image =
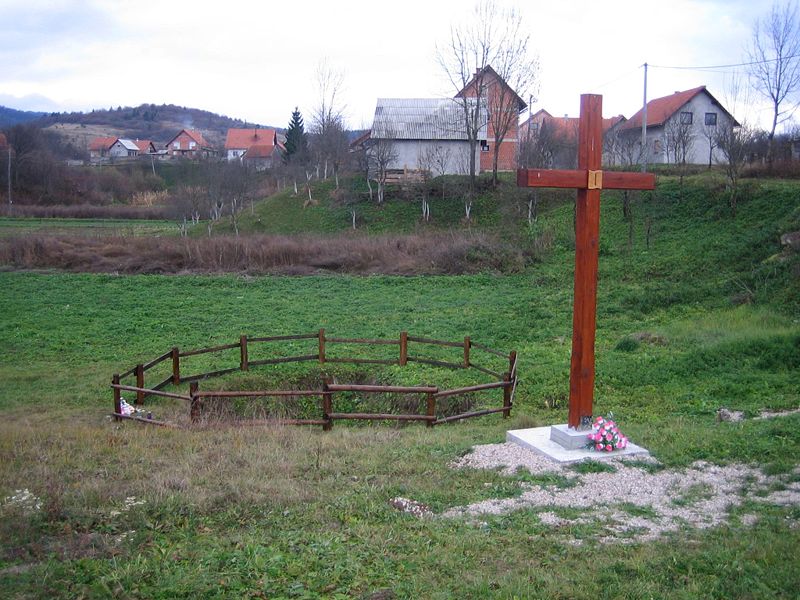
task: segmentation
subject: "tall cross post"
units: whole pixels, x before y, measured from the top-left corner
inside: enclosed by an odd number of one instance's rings
[[[655,176],[649,173],[605,172],[601,171],[603,138],[602,121],[602,95],[583,94],[581,100],[578,139],[578,170],[518,169],[517,174],[517,185],[524,187],[577,188],[575,234],[576,240],[574,286],[573,326],[568,427],[576,429],[588,428],[592,417],[595,369],[595,348],[600,206],[600,193],[601,189],[652,190],[655,186]]]

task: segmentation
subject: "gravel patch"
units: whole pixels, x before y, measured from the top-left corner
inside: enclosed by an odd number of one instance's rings
[[[729,512],[748,500],[784,506],[800,505],[800,482],[785,483],[782,490],[764,493],[770,486],[782,481],[781,476],[766,476],[757,468],[740,464],[719,466],[700,461],[683,470],[662,470],[654,472],[647,468],[648,464],[659,464],[651,457],[631,456],[608,460],[617,468],[615,472],[578,474],[566,464],[556,463],[511,443],[476,446],[471,453],[453,462],[453,468],[500,469],[502,474],[511,475],[521,467],[533,474],[556,473],[571,480],[572,487],[545,486],[525,484],[525,491],[517,498],[490,499],[464,506],[454,507],[439,515],[444,518],[465,518],[472,520],[488,515],[499,515],[522,509],[545,508],[538,516],[542,524],[558,529],[595,523],[602,528],[601,535],[592,536],[602,543],[646,541],[686,527],[701,529],[720,525],[728,520]],[[561,518],[553,508],[585,509],[585,514],[576,518]],[[741,520],[746,524],[752,524],[749,517]]]
[[[758,417],[754,417],[754,420],[768,419],[787,416],[790,415],[800,413],[800,408],[795,409],[778,411],[762,410]]]

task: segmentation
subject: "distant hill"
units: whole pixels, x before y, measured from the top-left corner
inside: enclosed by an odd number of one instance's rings
[[[102,135],[128,137],[134,139],[148,139],[158,142],[165,143],[183,128],[199,130],[210,143],[219,146],[223,145],[227,129],[241,127],[255,127],[256,124],[198,109],[172,105],[143,104],[135,107],[124,107],[96,110],[89,112],[55,113],[41,116],[34,122],[42,127],[70,138],[74,142],[85,142],[84,138]]]
[[[0,106],[0,129],[9,127],[18,124],[34,120],[48,114],[42,112],[26,111]]]

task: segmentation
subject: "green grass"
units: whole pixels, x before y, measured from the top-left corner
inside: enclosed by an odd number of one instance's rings
[[[139,236],[160,235],[175,235],[179,232],[176,224],[168,221],[129,219],[84,219],[62,218],[32,218],[0,217],[0,237],[32,233],[54,235],[135,235]]]
[[[415,519],[389,507],[390,497],[411,497],[438,511],[476,501],[517,496],[529,485],[568,487],[570,479],[605,470],[603,463],[581,463],[570,476],[450,469],[449,464],[476,444],[502,442],[507,429],[565,421],[569,361],[573,246],[571,207],[551,203],[535,227],[554,232],[554,247],[525,273],[506,276],[487,274],[447,277],[358,277],[120,276],[0,272],[0,500],[25,487],[44,501],[42,510],[34,514],[0,506],[0,593],[4,597],[193,597],[360,598],[388,589],[398,598],[792,598],[800,587],[798,558],[800,509],[750,503],[745,509],[760,519],[748,528],[737,521],[704,532],[683,531],[656,542],[601,546],[594,543],[603,523],[577,525],[569,533],[585,542],[580,548],[565,543],[563,534],[543,525],[532,508],[474,523],[465,520]],[[690,178],[681,197],[676,180],[663,179],[656,194],[635,199],[632,245],[616,194],[604,193],[598,314],[596,414],[612,412],[623,431],[672,469],[698,461],[751,463],[790,479],[800,457],[800,416],[717,424],[714,414],[721,405],[753,416],[761,409],[788,409],[800,405],[800,294],[792,260],[776,261],[780,233],[797,226],[797,184],[769,181],[749,190],[733,220],[712,177]],[[237,341],[239,334],[311,333],[321,327],[340,337],[395,337],[402,331],[456,341],[466,335],[493,348],[519,351],[521,380],[511,421],[495,416],[435,429],[339,423],[327,434],[318,429],[250,429],[158,430],[104,420],[111,407],[110,375],[178,346],[185,349]],[[274,217],[265,230],[335,232],[350,226],[325,207],[276,209],[280,195],[255,208]],[[201,387],[273,384],[318,377],[320,364],[257,368]],[[466,384],[463,371],[445,372],[416,365],[375,370],[380,379],[415,384],[433,377],[451,385]],[[487,224],[507,223],[517,213],[502,194],[486,196]],[[389,202],[374,215],[396,214],[401,230],[418,227],[410,207]],[[191,369],[232,366],[239,360],[235,350],[218,357],[196,357]],[[147,406],[159,417],[174,405],[156,400]],[[647,509],[620,501],[632,516],[651,516]],[[692,504],[704,494],[696,488],[679,501]],[[458,360],[459,349],[442,349],[438,357]],[[121,511],[129,495],[147,503]],[[665,467],[641,462],[642,469],[655,472]],[[651,223],[650,248],[646,245],[645,223]],[[298,342],[291,350],[315,352]]]

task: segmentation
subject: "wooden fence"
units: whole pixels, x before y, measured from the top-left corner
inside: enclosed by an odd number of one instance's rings
[[[252,424],[275,423],[322,426],[324,430],[330,430],[335,420],[355,419],[368,420],[422,421],[431,426],[494,413],[503,413],[504,417],[510,416],[517,383],[517,355],[515,351],[505,353],[474,342],[468,337],[458,342],[411,336],[402,331],[398,339],[339,338],[326,336],[325,329],[320,329],[317,333],[260,337],[240,336],[239,342],[198,349],[182,351],[176,347],[146,363],[140,363],[123,373],[113,375],[111,384],[114,406],[113,416],[118,419],[128,419],[160,426],[176,427],[171,423],[121,413],[121,391],[135,392],[134,405],[143,405],[148,396],[178,399],[187,401],[191,422],[201,420],[204,398],[227,399],[265,397],[286,398],[316,396],[320,398],[320,419],[270,419],[253,421]],[[203,391],[199,389],[198,381],[238,371],[249,371],[251,367],[313,360],[320,364],[331,363],[371,364],[406,366],[410,361],[450,369],[472,369],[492,377],[494,381],[459,388],[442,390],[430,385],[408,386],[337,384],[326,378],[319,390]],[[344,392],[367,394],[421,394],[426,398],[424,414],[364,413],[334,412],[335,395]],[[502,406],[472,411],[450,416],[437,416],[437,400],[495,389],[502,389]],[[209,372],[186,375],[182,372],[182,358],[237,349],[240,357],[238,366]],[[316,340],[316,353],[250,361],[250,349],[256,344],[309,340]],[[363,357],[337,357],[328,355],[329,346],[336,344],[353,344],[369,346],[398,345],[396,359],[382,359]],[[438,360],[409,354],[410,344],[436,346],[460,349],[458,362]],[[171,360],[171,376],[148,387],[145,380],[147,371],[167,360]],[[507,370],[497,371],[474,363],[474,351],[507,360]],[[162,391],[169,385],[177,386],[189,382],[188,394]],[[135,384],[122,384],[125,378],[132,378]]]

